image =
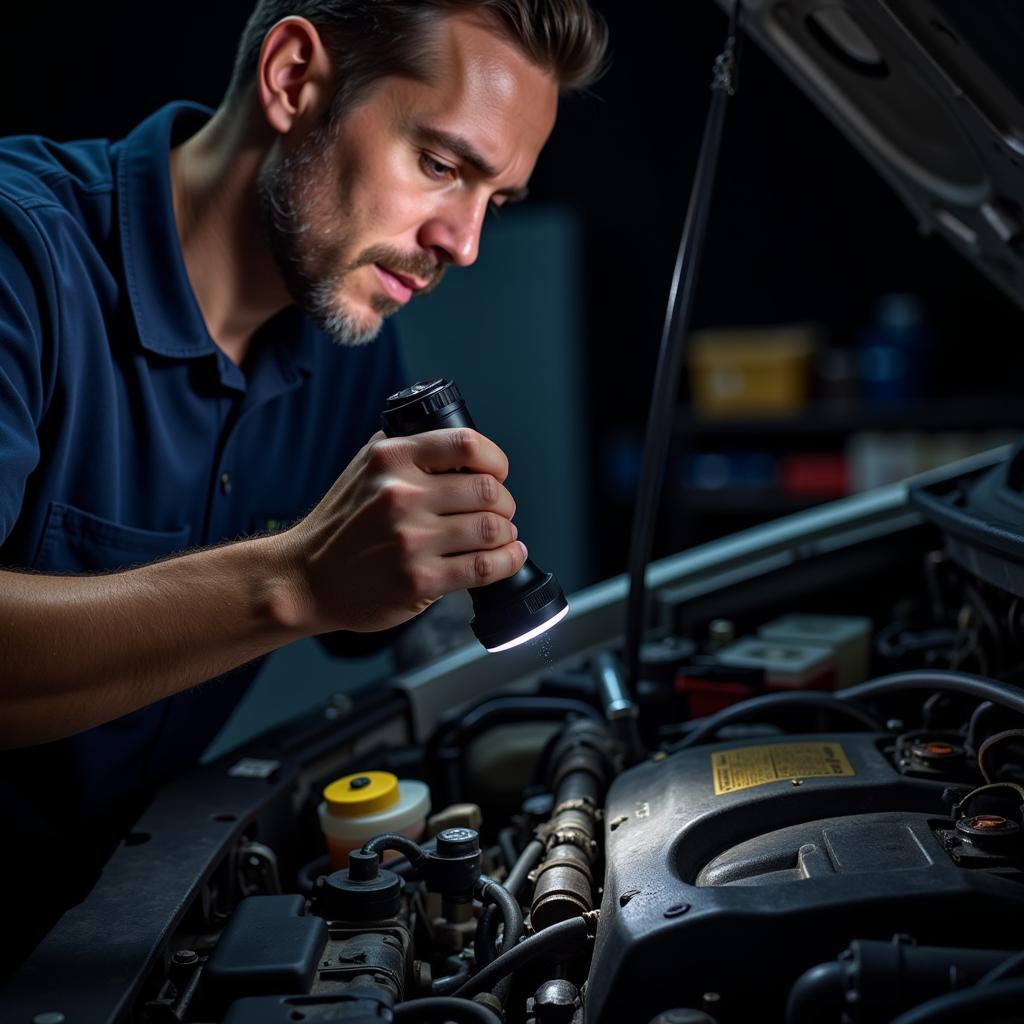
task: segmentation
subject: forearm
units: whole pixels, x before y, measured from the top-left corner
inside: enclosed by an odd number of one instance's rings
[[[100,576],[67,577],[1,572],[0,582],[0,747],[8,748],[55,740],[120,716],[207,680],[306,634],[302,589],[292,570],[283,537],[267,537],[200,551],[124,572]]]
[[[511,521],[515,503],[500,482],[507,473],[507,459],[491,442],[469,429],[452,429],[393,440],[377,434],[357,455],[313,511],[289,530],[105,576],[67,577],[0,572],[0,748],[23,746],[60,738],[113,719],[212,678],[300,637],[338,630],[375,633],[405,623],[443,594],[510,576],[522,566],[527,554]]]

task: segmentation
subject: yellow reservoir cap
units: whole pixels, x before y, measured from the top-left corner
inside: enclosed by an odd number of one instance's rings
[[[349,775],[336,780],[324,788],[323,795],[329,812],[336,817],[352,818],[381,813],[399,801],[398,779],[393,773],[382,771],[369,771]]]

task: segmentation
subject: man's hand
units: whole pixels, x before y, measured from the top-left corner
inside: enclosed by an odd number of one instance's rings
[[[486,584],[515,574],[528,556],[511,521],[516,505],[503,483],[508,473],[508,459],[495,444],[474,430],[460,427],[393,438],[378,433],[366,444],[312,513],[282,536],[299,588],[297,612],[304,630],[315,633],[333,630],[374,631],[398,625],[420,612],[445,593]]]
[[[507,458],[493,443],[470,429],[448,429],[393,439],[372,437],[310,515],[286,532],[197,551],[125,571],[97,576],[56,576],[0,571],[0,749],[46,742],[110,720],[209,679],[301,637],[335,630],[376,631],[407,621],[447,591],[486,584],[516,573],[527,556],[511,521],[516,506],[504,486]]]

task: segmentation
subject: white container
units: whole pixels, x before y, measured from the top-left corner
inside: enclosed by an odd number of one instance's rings
[[[833,653],[836,665],[836,688],[843,688],[863,681],[868,677],[872,623],[870,619],[863,617],[816,614],[790,614],[763,625],[758,633],[763,639],[783,643],[802,643],[828,647]]]
[[[318,806],[319,823],[326,839],[333,871],[347,867],[349,853],[377,834],[396,831],[416,841],[422,837],[430,807],[430,793],[426,784],[415,780],[399,780],[392,772],[368,771],[345,776],[330,783],[323,791],[324,800]]]
[[[834,671],[832,651],[827,647],[772,640],[761,637],[744,637],[715,653],[715,657],[722,664],[730,667],[763,669],[765,673],[765,683],[770,687],[780,687],[790,689],[800,689],[815,686],[827,675]]]

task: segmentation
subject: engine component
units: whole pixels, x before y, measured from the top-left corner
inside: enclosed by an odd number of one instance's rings
[[[292,1024],[299,1019],[326,1022],[347,1022],[351,1024],[388,1024],[392,1019],[393,1000],[387,994],[368,987],[353,986],[349,991],[335,995],[247,997],[236,1001],[223,1019],[223,1024]]]
[[[782,1005],[796,976],[821,961],[823,952],[838,956],[852,932],[872,939],[905,932],[930,945],[960,947],[963,919],[985,918],[987,946],[1015,948],[1019,942],[1014,922],[1024,907],[1021,861],[965,870],[948,853],[939,828],[954,829],[942,780],[902,776],[885,751],[885,736],[848,733],[783,738],[750,746],[748,741],[717,742],[636,766],[615,779],[606,798],[606,874],[602,916],[588,982],[589,1024],[648,1018],[669,1007],[700,1006],[704,991],[722,992],[721,1014],[752,1020],[764,1005]],[[744,963],[744,985],[736,987],[733,964]],[[767,947],[785,948],[785,958],[762,956]],[[628,981],[642,972],[646,983],[641,989]]]
[[[378,921],[397,917],[401,904],[402,880],[395,872],[380,868],[378,854],[358,849],[349,855],[349,868],[318,878],[314,886],[312,905],[315,913],[329,919],[348,921]]]
[[[466,998],[491,990],[499,982],[530,961],[547,955],[571,955],[579,952],[594,935],[599,915],[599,911],[590,911],[584,915],[559,922],[525,939],[515,947],[506,951],[457,990],[455,995]]]
[[[643,756],[643,747],[639,736],[637,724],[639,708],[631,696],[618,658],[609,651],[597,652],[593,660],[593,669],[599,698],[607,720],[632,762]]]
[[[372,836],[398,831],[416,841],[422,837],[430,807],[430,791],[422,781],[408,779],[399,780],[393,773],[382,771],[367,771],[349,774],[332,782],[323,789],[323,799],[317,810],[319,822],[325,837],[333,868],[337,870],[345,866],[349,852],[359,847]]]
[[[751,637],[744,637],[717,652],[716,657],[720,663],[730,668],[763,669],[765,673],[765,684],[768,690],[817,689],[830,689],[834,686],[836,669],[832,651],[827,647],[795,642]]]
[[[973,784],[979,777],[976,767],[968,760],[962,737],[959,733],[941,732],[934,730],[921,730],[897,736],[896,755],[897,765],[903,773],[911,776],[940,778],[961,781]]]
[[[864,681],[868,674],[871,632],[871,620],[865,617],[806,614],[792,614],[774,620],[760,627],[757,634],[766,641],[812,645],[830,649],[836,670],[835,686],[841,688]]]
[[[543,983],[537,990],[528,1009],[533,1011],[534,1024],[572,1024],[573,1019],[581,1005],[577,986],[564,979],[555,979]]]
[[[407,925],[401,920],[382,921],[371,929],[366,926],[345,928],[333,923],[331,930],[331,940],[318,973],[318,989],[331,993],[356,987],[362,990],[370,988],[386,993],[394,1002],[402,1000],[411,986],[412,935]]]
[[[822,1021],[845,1021],[849,1024],[885,1024],[894,1014],[931,998],[975,984],[991,970],[1006,959],[1006,951],[953,948],[918,947],[906,936],[896,936],[891,942],[856,940],[834,962],[813,967],[799,978],[791,990],[786,1011],[786,1024],[815,1024]]]
[[[531,908],[531,919],[535,932],[593,909],[594,867],[598,859],[597,818],[601,798],[618,753],[617,747],[604,726],[588,720],[577,720],[569,724],[557,742],[551,758],[551,789],[556,795],[552,818],[537,830],[537,835],[545,842],[547,853],[536,871],[536,881]]]
[[[327,927],[321,918],[304,916],[305,900],[299,895],[249,896],[240,902],[212,953],[203,971],[200,997],[202,1004],[212,1016],[222,1014],[233,1000],[243,995],[306,993],[310,990],[328,936]]]

